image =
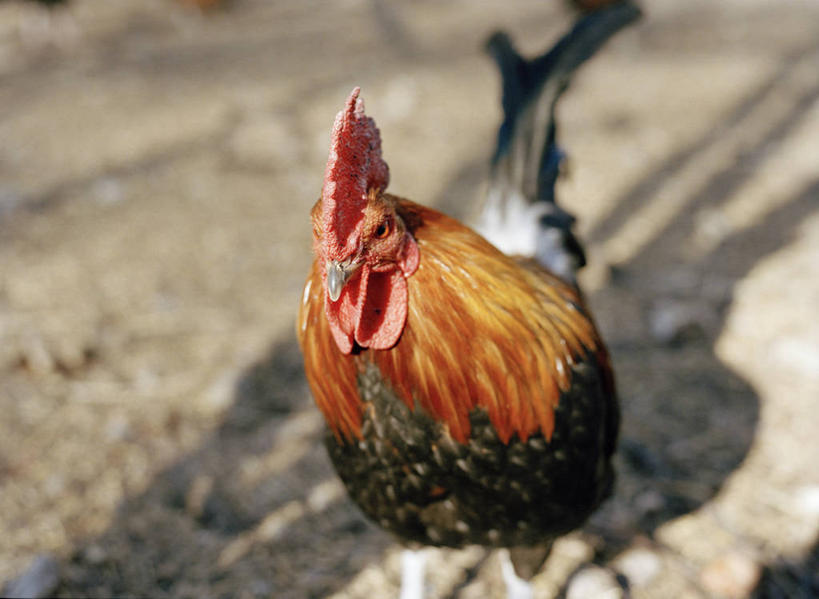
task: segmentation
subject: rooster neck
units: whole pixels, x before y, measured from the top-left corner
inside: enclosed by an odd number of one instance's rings
[[[420,263],[417,272],[407,279],[409,290],[409,316],[397,344],[389,350],[360,350],[344,356],[334,344],[324,313],[320,272],[315,264],[306,288],[298,325],[307,374],[317,403],[338,438],[361,438],[362,409],[360,374],[373,364],[383,381],[410,410],[418,407],[445,426],[454,440],[465,443],[471,435],[470,415],[476,408],[486,412],[500,439],[506,444],[515,435],[524,441],[537,431],[550,440],[554,427],[554,409],[571,385],[575,366],[590,364],[607,392],[613,394],[607,354],[576,290],[536,266],[519,264],[457,221],[430,209],[398,199],[399,212],[419,245]]]
[[[416,402],[437,420],[446,423],[453,438],[464,443],[471,434],[470,413],[477,408],[485,410],[504,443],[516,435],[524,441],[536,431],[550,439],[554,426],[554,410],[563,394],[572,386],[573,366],[589,362],[604,380],[609,366],[605,350],[576,290],[531,262],[521,263],[505,255],[464,225],[438,212],[406,201],[400,201],[401,209],[409,215],[421,255],[419,270],[409,280],[409,317],[399,343],[389,352],[373,352],[370,358],[409,407]]]

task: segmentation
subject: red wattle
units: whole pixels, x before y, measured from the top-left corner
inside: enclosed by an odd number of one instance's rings
[[[371,273],[369,279],[355,334],[356,341],[360,346],[379,350],[388,349],[396,344],[405,325],[408,311],[407,284],[402,271],[396,268],[389,271]]]
[[[333,337],[341,352],[347,354],[351,353],[355,342],[361,347],[381,350],[393,347],[400,337],[406,322],[408,310],[408,287],[402,271],[396,268],[383,272],[376,272],[365,266],[344,286],[338,300],[333,303],[325,291],[325,311]]]

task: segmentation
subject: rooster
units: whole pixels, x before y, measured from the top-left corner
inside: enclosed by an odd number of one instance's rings
[[[297,326],[309,386],[328,426],[326,444],[332,462],[351,496],[368,517],[412,548],[426,545],[452,547],[476,544],[503,549],[503,574],[511,597],[531,597],[531,587],[525,582],[545,560],[553,539],[582,525],[612,490],[614,475],[611,459],[616,443],[619,415],[609,356],[574,277],[584,263],[583,250],[571,231],[573,218],[554,203],[554,187],[562,156],[555,143],[554,107],[574,70],[620,28],[640,15],[635,5],[624,1],[584,17],[546,54],[530,61],[521,58],[505,33],[494,34],[487,47],[502,71],[504,116],[491,165],[489,193],[478,233],[440,212],[386,192],[390,171],[383,158],[379,129],[366,113],[357,87],[335,119],[322,192],[311,213],[315,259],[305,285]],[[405,551],[401,597],[422,597],[423,566],[419,552]]]

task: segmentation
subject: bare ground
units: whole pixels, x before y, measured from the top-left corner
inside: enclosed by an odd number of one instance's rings
[[[350,88],[359,84],[383,135],[394,191],[465,218],[473,215],[499,114],[497,78],[479,46],[498,26],[509,30],[527,53],[544,49],[572,20],[563,4],[527,0],[511,3],[351,0],[341,2],[235,0],[225,10],[203,15],[165,0],[76,0],[69,9],[47,15],[34,5],[0,4],[0,532],[0,586],[22,575],[38,555],[56,558],[60,596],[368,598],[394,595],[398,581],[398,545],[364,520],[345,497],[321,448],[322,425],[303,380],[292,324],[310,257],[308,212],[319,191],[330,124]],[[572,161],[560,197],[579,217],[591,258],[584,283],[614,357],[624,414],[617,493],[583,530],[562,540],[535,582],[539,594],[572,598],[628,591],[635,598],[734,596],[807,597],[819,595],[819,416],[819,5],[811,1],[724,0],[647,3],[644,22],[621,35],[580,73],[561,107],[561,137]],[[437,553],[429,579],[431,597],[501,597],[496,557],[475,549]]]

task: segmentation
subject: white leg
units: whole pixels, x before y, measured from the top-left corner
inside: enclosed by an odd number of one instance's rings
[[[426,558],[427,556],[425,550],[413,550],[405,549],[402,554],[402,570],[400,599],[423,599],[424,595],[424,585]]]
[[[534,599],[532,584],[518,576],[511,561],[508,549],[501,549],[499,554],[501,565],[502,576],[506,586],[508,599]]]

